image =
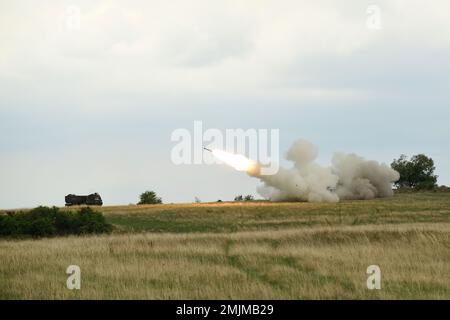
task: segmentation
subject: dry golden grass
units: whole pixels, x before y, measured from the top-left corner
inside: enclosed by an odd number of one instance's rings
[[[409,195],[386,200],[346,202],[338,205],[324,204],[276,204],[268,203],[179,205],[112,207],[101,208],[109,220],[122,222],[122,231],[112,235],[58,238],[37,240],[0,240],[0,299],[265,299],[450,299],[450,229],[448,196],[419,196],[411,203]],[[67,290],[65,268],[73,264],[81,266],[81,290]],[[379,265],[382,273],[382,290],[368,290],[366,268],[373,264]],[[177,226],[192,218],[191,230],[183,227],[172,230],[163,223],[157,226],[164,232],[156,232],[151,223],[160,221],[166,213]],[[142,233],[133,233],[135,218],[147,224]],[[228,227],[234,223],[240,225],[235,232]],[[372,217],[372,211],[378,212],[378,219]]]
[[[154,299],[247,298],[253,299],[344,298],[450,298],[450,224],[407,224],[387,226],[326,227],[271,231],[251,231],[229,234],[138,234],[17,241],[1,241],[0,247],[1,298],[33,299],[37,298],[52,299],[84,298],[91,299],[142,298]],[[65,288],[66,277],[65,270],[71,264],[80,265],[82,272],[82,289],[71,291]],[[382,289],[373,291],[366,289],[366,267],[377,263],[382,269]]]

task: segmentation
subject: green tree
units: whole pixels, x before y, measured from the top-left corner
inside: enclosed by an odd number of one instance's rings
[[[143,204],[160,204],[162,203],[162,199],[156,195],[157,194],[153,191],[146,191],[140,195],[140,200],[138,204],[140,205]]]
[[[246,195],[244,198],[245,201],[253,201],[254,199],[255,198],[251,195]]]
[[[243,196],[241,195],[237,195],[234,199],[234,201],[243,201]]]
[[[413,155],[409,161],[406,155],[402,154],[398,159],[394,159],[390,166],[400,174],[400,179],[394,184],[398,187],[409,188],[420,190],[425,189],[432,189],[437,186],[437,177],[434,173],[435,168],[433,159],[423,154]]]

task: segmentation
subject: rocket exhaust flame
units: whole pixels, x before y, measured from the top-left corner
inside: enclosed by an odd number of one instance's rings
[[[235,154],[218,149],[211,150],[204,147],[204,149],[210,151],[215,157],[223,162],[228,165],[239,171],[251,172],[253,170],[258,166],[256,162],[240,154]]]

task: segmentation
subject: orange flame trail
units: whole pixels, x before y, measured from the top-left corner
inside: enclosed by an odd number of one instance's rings
[[[240,154],[235,154],[218,149],[214,149],[210,152],[218,159],[222,161],[226,164],[230,166],[239,171],[244,171],[251,175],[256,175],[259,171],[259,167],[258,163]]]

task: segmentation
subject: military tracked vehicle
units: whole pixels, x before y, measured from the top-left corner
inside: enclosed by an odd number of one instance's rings
[[[65,197],[65,205],[67,206],[80,205],[96,205],[100,206],[103,205],[103,204],[101,196],[97,193],[92,193],[94,194],[84,195],[80,195],[70,194],[66,196]]]

